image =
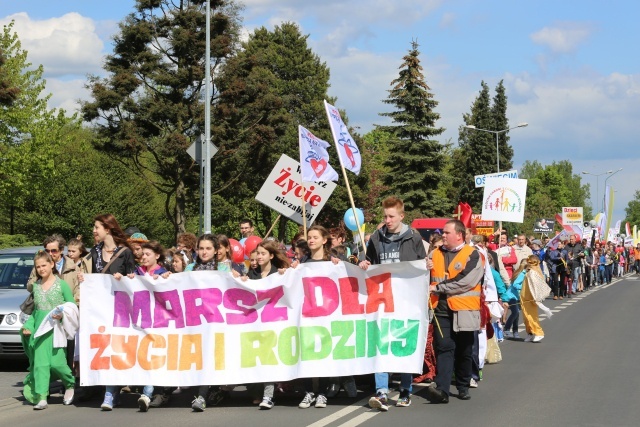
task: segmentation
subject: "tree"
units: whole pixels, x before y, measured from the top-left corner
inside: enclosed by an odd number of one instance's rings
[[[278,160],[283,153],[295,159],[299,158],[298,125],[304,126],[317,136],[331,143],[332,139],[323,104],[324,99],[336,103],[327,94],[329,83],[329,69],[307,45],[307,36],[302,35],[297,25],[292,23],[284,23],[270,31],[263,27],[256,29],[242,46],[241,51],[227,62],[216,80],[216,86],[220,92],[219,102],[215,106],[214,114],[216,127],[213,132],[220,151],[216,159],[214,182],[219,183],[216,193],[225,201],[225,207],[231,207],[229,214],[243,213],[236,220],[245,216],[251,218],[265,229],[269,228],[275,217],[270,209],[254,200],[255,196]],[[331,197],[316,221],[325,224],[328,218],[336,219],[338,210],[348,207],[348,199],[340,185]],[[360,200],[368,184],[366,169],[352,183],[355,199]],[[282,240],[286,230],[286,221],[281,221],[277,234]],[[335,150],[331,148],[333,162],[337,161]]]
[[[22,49],[18,36],[13,31],[13,22],[4,26],[0,38],[0,49],[4,56],[4,63],[0,68],[1,81],[5,82],[10,94],[5,94],[10,101],[0,106],[0,206],[5,212],[4,218],[9,218],[8,230],[13,235],[15,213],[24,207],[27,201],[36,199],[43,183],[55,176],[54,159],[53,155],[60,143],[64,143],[66,128],[80,125],[74,117],[68,118],[63,110],[49,109],[46,104],[51,95],[45,95],[45,82],[42,78],[44,69],[41,65],[34,69],[28,59],[28,52]]]
[[[640,226],[640,190],[636,190],[633,200],[630,201],[625,209],[626,218],[624,223],[629,222],[632,228],[634,224],[635,225]]]
[[[453,208],[452,203],[437,192],[442,181],[445,153],[445,146],[433,138],[443,133],[444,128],[435,126],[440,116],[435,110],[438,104],[426,83],[419,57],[418,43],[414,41],[408,54],[404,56],[398,77],[391,82],[392,88],[387,99],[382,102],[395,106],[395,111],[379,114],[391,118],[394,124],[387,126],[377,126],[377,128],[390,134],[388,154],[384,164],[388,170],[383,177],[384,184],[388,186],[388,194],[395,194],[402,198],[408,211],[417,211],[424,216],[440,216],[450,213]]]
[[[99,135],[96,147],[114,156],[126,165],[135,167],[141,177],[165,196],[164,213],[173,225],[175,233],[185,231],[187,220],[186,209],[190,198],[197,196],[197,192],[189,189],[196,188],[199,169],[185,151],[204,130],[203,97],[206,82],[204,81],[206,8],[206,0],[137,0],[134,11],[119,24],[120,32],[114,39],[114,53],[106,58],[105,69],[110,75],[106,78],[90,77],[88,84],[93,100],[82,104],[82,112],[85,120],[93,123]],[[211,64],[214,71],[233,54],[239,31],[238,8],[232,0],[217,0],[210,3],[212,8],[211,31]],[[215,103],[215,95],[204,102]]]
[[[0,49],[0,106],[11,106],[16,99],[20,91],[18,88],[13,85],[4,66],[6,62],[6,60],[3,49]]]
[[[510,127],[506,118],[507,100],[505,89],[502,81],[498,84],[492,106],[488,86],[484,81],[480,83],[482,88],[478,96],[473,102],[470,113],[463,114],[464,125],[459,128],[459,146],[461,150],[462,161],[455,164],[461,165],[455,173],[454,179],[459,192],[459,200],[469,203],[474,210],[480,210],[483,192],[475,188],[474,176],[497,172],[496,135],[492,133],[468,129],[466,126],[471,125],[477,128],[492,131],[500,131]],[[508,143],[508,131],[498,135],[498,142],[500,161],[500,170],[509,170],[512,166],[513,149]]]

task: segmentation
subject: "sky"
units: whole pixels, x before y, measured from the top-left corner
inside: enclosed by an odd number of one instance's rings
[[[447,128],[440,141],[458,143],[458,128],[485,80],[492,90],[503,79],[508,95],[508,116],[510,127],[525,121],[530,125],[510,131],[516,170],[526,161],[536,160],[545,165],[562,160],[571,160],[575,173],[587,172],[582,181],[591,185],[592,205],[600,206],[606,180],[616,190],[613,221],[624,218],[624,209],[640,187],[637,124],[640,118],[640,28],[637,24],[640,2],[633,0],[539,0],[535,2],[501,0],[406,0],[400,1],[378,0],[244,0],[242,16],[245,35],[262,26],[271,29],[283,22],[297,22],[312,49],[329,68],[331,73],[329,95],[337,97],[336,106],[346,110],[350,124],[363,133],[373,130],[375,124],[389,124],[379,113],[391,111],[383,102],[414,39],[418,42],[425,79],[439,104],[436,110],[441,117],[437,125]],[[0,0],[0,25],[15,20],[15,29],[32,63],[44,65],[47,90],[53,94],[49,105],[77,111],[79,99],[89,99],[84,86],[88,75],[104,75],[102,68],[104,56],[112,51],[112,36],[118,32],[118,22],[133,11],[134,0],[89,1],[85,0]]]

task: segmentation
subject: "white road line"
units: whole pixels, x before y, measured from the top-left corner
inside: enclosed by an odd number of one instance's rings
[[[339,425],[338,427],[354,427],[364,423],[368,421],[380,413],[379,411],[375,412],[369,412],[363,413],[348,421],[344,423]]]
[[[561,311],[560,309],[554,309],[556,310],[551,310],[552,313],[557,313]]]

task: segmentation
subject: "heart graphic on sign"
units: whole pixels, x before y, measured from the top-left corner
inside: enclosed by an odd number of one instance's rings
[[[317,177],[320,177],[324,172],[327,167],[327,161],[324,159],[319,160],[319,161],[315,159],[310,159],[310,163]]]

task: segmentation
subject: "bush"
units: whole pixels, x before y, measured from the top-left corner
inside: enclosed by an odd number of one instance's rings
[[[19,247],[28,246],[38,246],[42,244],[42,241],[30,240],[29,237],[23,234],[16,234],[12,235],[4,234],[0,234],[0,249]]]

